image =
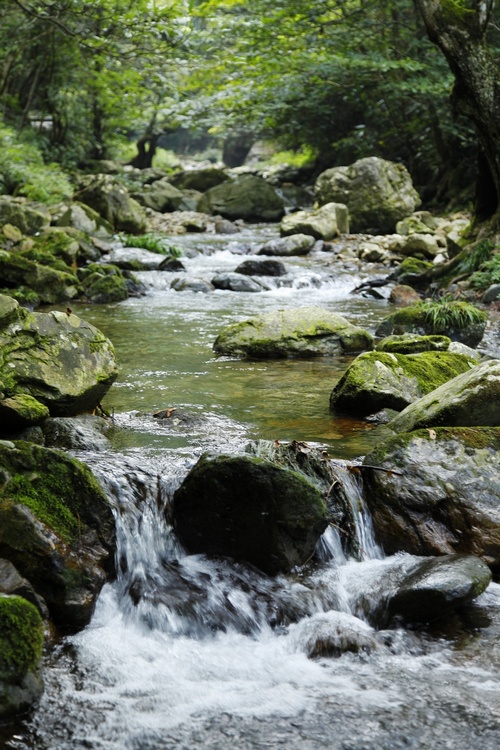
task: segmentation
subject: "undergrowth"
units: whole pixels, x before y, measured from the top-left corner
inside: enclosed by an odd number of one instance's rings
[[[120,239],[125,246],[140,248],[163,255],[166,255],[175,258],[182,256],[182,250],[168,243],[168,239],[154,233],[140,235],[135,235],[119,234]]]
[[[498,253],[482,264],[476,272],[471,275],[470,282],[473,289],[483,290],[487,288],[491,285],[500,283],[500,253]]]
[[[472,325],[484,323],[487,318],[486,313],[469,303],[445,297],[440,300],[430,300],[419,303],[420,308],[424,314],[426,323],[433,328],[436,332],[448,330],[452,328],[459,330],[464,329]]]

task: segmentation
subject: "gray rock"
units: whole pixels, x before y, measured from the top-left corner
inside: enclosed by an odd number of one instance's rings
[[[305,210],[291,213],[285,216],[282,220],[280,229],[282,236],[287,236],[297,234],[302,234],[309,235],[317,239],[328,241],[342,234],[347,234],[349,231],[349,215],[347,207],[342,203],[330,202],[314,210]]]
[[[194,190],[203,193],[216,186],[228,181],[231,177],[223,170],[216,167],[206,167],[208,168],[186,170],[175,175],[169,178],[170,182],[177,188],[182,191],[187,190]]]
[[[387,553],[403,551],[419,555],[449,554],[458,552],[477,555],[494,568],[500,567],[500,428],[475,428],[459,426],[423,429],[393,437],[378,445],[364,460],[365,465],[379,468],[363,470],[366,500],[372,513],[378,538]]]
[[[59,417],[46,419],[42,426],[45,447],[51,447],[65,450],[94,451],[109,451],[112,445],[104,433],[110,428],[110,423],[103,418],[89,414],[84,414],[77,417],[69,417],[65,418]]]
[[[312,249],[314,245],[314,238],[305,234],[295,234],[279,239],[272,240],[267,243],[259,250],[258,255],[275,256],[282,256],[282,257],[307,255]]]
[[[81,201],[92,208],[116,230],[131,233],[142,233],[146,231],[148,226],[144,211],[138,202],[131,198],[126,189],[111,176],[101,174],[86,178],[79,192],[79,197]]]
[[[239,273],[234,272],[232,273],[222,273],[212,278],[211,283],[216,289],[227,290],[238,292],[249,292],[254,293],[263,291],[263,287],[258,283],[247,276]]]
[[[325,171],[318,178],[315,185],[315,190],[318,202],[322,205],[333,202],[347,205],[349,213],[352,232],[386,233],[393,233],[397,222],[413,213],[420,203],[420,199],[412,184],[410,175],[404,166],[375,157],[366,157],[347,167],[336,167]]]
[[[34,205],[29,203],[25,198],[15,198],[11,196],[2,195],[0,198],[0,226],[10,224],[16,227],[24,234],[33,235],[50,225],[50,216],[47,210],[38,204]]]
[[[493,284],[485,291],[482,297],[482,303],[488,304],[499,299],[500,297],[500,284]]]
[[[330,356],[348,352],[359,352],[373,347],[372,337],[366,331],[353,325],[341,316],[319,307],[303,307],[262,314],[226,327],[220,332],[214,344],[214,351],[219,354],[264,358],[279,358],[291,356],[309,357],[322,356]]]
[[[132,198],[142,205],[153,210],[161,213],[174,211],[180,208],[185,196],[182,191],[173,186],[167,178],[163,178],[154,182],[150,185],[146,185],[142,191],[132,193]],[[192,208],[196,208],[196,203]]]
[[[279,220],[284,214],[284,205],[283,201],[266,181],[256,176],[249,175],[240,177],[234,180],[228,181],[209,189],[202,198],[198,207],[199,211],[211,214],[219,214],[226,219],[240,219],[258,221],[272,221]]]
[[[214,290],[214,286],[209,282],[204,279],[195,277],[185,279],[180,278],[172,281],[171,286],[174,290],[179,292],[190,291],[200,293],[208,293]]]
[[[256,260],[247,260],[240,264],[234,271],[237,273],[253,276],[266,276],[279,277],[285,275],[287,271],[283,263],[275,260],[264,260],[260,261]]]
[[[92,236],[107,238],[113,233],[113,227],[94,210],[89,206],[76,201],[68,204],[57,219],[55,225],[59,227],[71,227]]]
[[[13,564],[9,561],[4,559],[0,559],[0,593],[6,595],[15,595],[20,596],[33,604],[38,610],[43,619],[47,619],[49,615],[47,607],[42,597],[37,594],[29,581],[21,576]]]

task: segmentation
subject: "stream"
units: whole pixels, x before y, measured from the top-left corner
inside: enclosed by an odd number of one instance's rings
[[[121,374],[103,403],[114,417],[108,434],[113,449],[74,452],[90,466],[106,490],[116,511],[119,576],[102,590],[91,624],[78,634],[64,639],[45,658],[45,693],[37,710],[3,741],[9,750],[189,750],[202,746],[216,750],[252,750],[285,747],[289,750],[497,750],[500,746],[500,585],[492,584],[476,602],[448,620],[423,628],[375,632],[367,623],[366,613],[381,573],[396,565],[411,564],[411,556],[385,557],[378,546],[355,480],[345,483],[355,515],[362,560],[347,558],[333,528],[328,529],[318,547],[321,563],[272,580],[245,565],[185,553],[165,519],[165,506],[202,452],[241,453],[249,443],[259,446],[297,440],[324,447],[338,463],[365,455],[380,438],[367,421],[333,417],[328,410],[329,392],[352,358],[344,357],[309,360],[249,361],[213,357],[212,345],[220,327],[263,311],[314,304],[339,313],[372,332],[389,310],[388,301],[349,294],[367,275],[354,260],[338,261],[335,254],[316,251],[309,257],[284,259],[288,276],[267,280],[270,289],[259,293],[173,291],[169,285],[180,273],[144,271],[137,274],[149,292],[115,305],[95,306],[74,303],[73,311],[98,327],[115,343]],[[186,275],[210,280],[217,272],[233,271],[242,260],[255,256],[231,253],[240,244],[256,245],[278,234],[275,226],[246,228],[237,236],[183,235],[171,241],[185,252]],[[338,657],[309,656],[313,640],[326,629],[336,631],[341,642],[353,636],[363,647]],[[274,628],[269,612],[279,606],[300,616]],[[152,413],[169,407],[176,410],[168,420],[156,420]],[[370,275],[385,275],[386,270],[374,268]]]

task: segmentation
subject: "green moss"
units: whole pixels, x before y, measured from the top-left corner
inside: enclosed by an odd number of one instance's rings
[[[94,303],[109,303],[122,301],[128,298],[128,289],[126,280],[123,276],[110,275],[101,277],[85,288],[85,293]]]
[[[0,445],[0,466],[4,467],[4,474],[7,478],[0,490],[0,501],[4,500],[27,506],[38,519],[51,528],[66,542],[77,540],[81,529],[82,520],[87,519],[89,510],[85,504],[84,498],[89,495],[100,498],[105,505],[107,503],[103,490],[91,473],[84,465],[61,452],[17,441],[15,451]]]
[[[398,361],[398,365],[402,367],[406,374],[416,378],[421,392],[425,395],[449,380],[477,365],[476,361],[468,356],[456,353],[434,351],[408,355],[394,354]]]
[[[27,673],[37,667],[41,658],[43,646],[43,625],[41,617],[35,606],[20,596],[8,596],[0,595],[0,679],[12,682],[20,681]]]
[[[390,352],[404,354],[414,354],[427,351],[446,351],[451,343],[451,338],[441,335],[430,335],[424,336],[408,334],[402,335],[395,335],[384,338],[376,345],[376,350],[382,352]]]

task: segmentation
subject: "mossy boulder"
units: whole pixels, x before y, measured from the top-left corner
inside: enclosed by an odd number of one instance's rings
[[[298,234],[302,234],[311,236],[316,239],[322,239],[328,241],[338,236],[349,232],[349,213],[347,207],[341,203],[328,203],[314,210],[305,210],[291,213],[285,216],[281,221],[280,232],[283,237]]]
[[[387,408],[399,411],[449,380],[477,365],[476,361],[464,355],[446,352],[430,351],[407,355],[391,352],[374,351],[361,354],[350,365],[342,377],[334,387],[330,396],[330,409],[345,412],[361,416],[366,416]]]
[[[487,320],[487,315],[473,306],[459,301],[437,303],[421,302],[396,311],[383,320],[376,329],[376,335],[380,337],[410,333],[415,333],[421,335],[446,335],[453,341],[459,341],[471,347],[477,346],[483,337]],[[433,315],[433,311],[440,307],[450,314]]]
[[[230,180],[230,176],[222,169],[215,167],[206,167],[208,168],[192,169],[183,171],[169,178],[170,183],[180,190],[193,190],[203,193],[210,189]]]
[[[173,185],[167,178],[163,178],[150,185],[145,185],[141,191],[132,193],[132,197],[141,205],[161,213],[175,211],[180,207],[184,199],[184,193]]]
[[[188,475],[174,496],[173,513],[175,528],[183,545],[191,552],[226,556],[251,563],[266,573],[273,575],[305,563],[313,553],[318,539],[327,526],[327,511],[320,491],[299,474],[262,459],[250,457],[219,456],[214,458],[204,455]]]
[[[219,334],[214,344],[214,350],[218,355],[243,356],[255,358],[268,358],[333,356],[344,353],[354,353],[373,348],[373,340],[369,333],[351,323],[341,316],[319,307],[302,307],[265,313],[226,327]]]
[[[431,262],[413,257],[406,257],[400,264],[391,274],[391,279],[397,280],[399,284],[413,286],[420,283],[420,275],[434,266]]]
[[[455,377],[408,406],[388,423],[388,428],[397,433],[408,432],[422,428],[432,428],[438,426],[500,426],[500,360],[492,360],[481,363],[469,371]]]
[[[0,556],[10,561],[46,602],[51,616],[57,625],[66,630],[75,630],[88,623],[98,594],[108,575],[114,572],[115,528],[113,514],[105,494],[88,468],[78,461],[61,452],[21,441],[0,443]]]
[[[117,377],[117,368],[112,344],[98,329],[74,315],[60,312],[42,313],[31,313],[18,305],[12,309],[12,302],[0,295],[0,307],[8,310],[9,323],[0,330],[0,381],[4,398],[8,399],[22,395],[30,396],[47,407],[53,416],[70,416],[94,409]],[[8,430],[10,426],[3,421],[0,432]]]
[[[435,335],[422,336],[417,334],[404,334],[398,335],[388,336],[377,343],[375,347],[376,351],[385,352],[391,352],[403,354],[414,354],[427,351],[447,351],[451,343],[451,339],[447,336]]]
[[[9,431],[15,432],[27,427],[39,424],[50,415],[49,408],[28,394],[18,393],[12,397],[6,398],[0,400],[0,424],[9,425]],[[0,427],[0,435],[2,430]]]
[[[335,167],[320,174],[314,186],[318,204],[338,203],[347,205],[349,213],[351,230],[355,232],[369,232],[373,234],[388,234],[393,233],[397,222],[413,213],[420,203],[420,199],[412,184],[411,177],[403,165],[384,160],[377,157],[366,157],[347,167]]]
[[[20,596],[7,596],[0,593],[0,720],[8,719],[21,712],[28,710],[43,694],[43,684],[39,671],[44,639],[42,618],[35,606]]]
[[[500,428],[470,427],[436,427],[432,429],[422,429],[398,435],[383,442],[364,458],[364,463],[379,469],[366,468],[363,472],[366,500],[372,513],[378,538],[388,554],[403,551],[418,555],[465,553],[479,556],[498,572],[500,564]]]
[[[41,206],[29,204],[25,199],[2,195],[0,198],[0,226],[6,224],[10,224],[16,227],[24,234],[33,235],[50,225],[50,216],[46,209],[42,209]]]
[[[43,263],[37,262],[21,253],[8,252],[0,250],[0,282],[4,290],[25,288],[31,290],[36,296],[38,303],[53,304],[71,300],[79,294],[79,284],[76,275],[63,263],[56,269],[57,262],[51,254],[41,253]]]
[[[129,295],[129,291],[126,277],[118,266],[111,264],[92,264],[78,272],[82,282],[85,296],[93,303],[100,304],[119,302],[127,299]]]
[[[284,202],[272,187],[262,177],[248,175],[224,182],[206,191],[198,204],[198,211],[210,214],[217,214],[229,219],[242,219],[252,221],[275,221],[281,219],[284,213]]]
[[[98,212],[86,204],[75,201],[66,205],[62,205],[58,216],[55,222],[56,227],[70,227],[91,236],[106,238],[110,236],[113,232],[113,228],[111,224],[100,216]]]
[[[146,232],[148,227],[146,216],[143,209],[138,202],[131,198],[125,187],[111,176],[100,174],[85,179],[82,187],[78,194],[81,201],[92,208],[116,230],[134,234],[140,234]]]

